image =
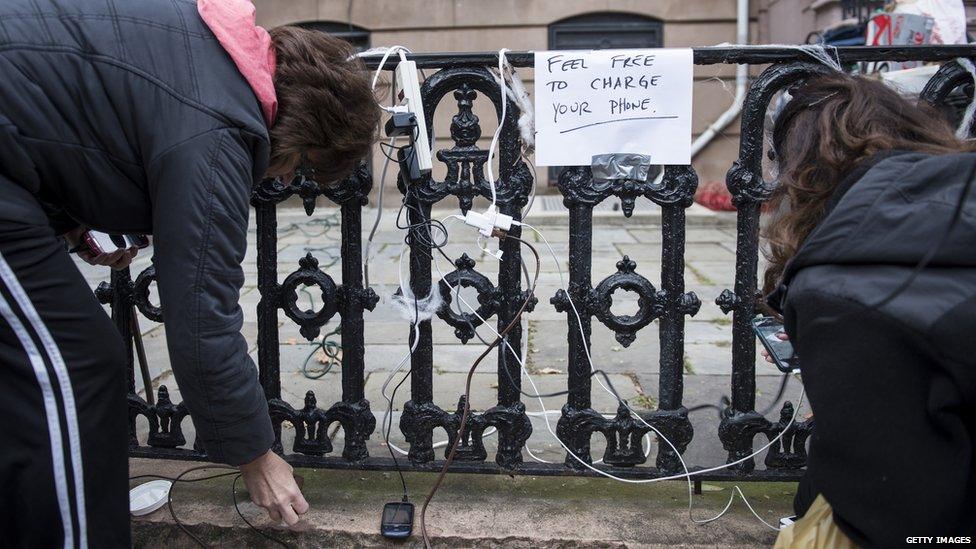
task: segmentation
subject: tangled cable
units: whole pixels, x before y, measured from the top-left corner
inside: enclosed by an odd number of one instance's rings
[[[541,259],[536,249],[530,244],[515,236],[508,235],[503,238],[513,239],[529,248],[535,256],[536,267],[532,282],[524,300],[512,319],[485,350],[479,355],[470,368],[466,377],[463,410],[457,434],[441,470],[422,506],[420,517],[422,538],[427,549],[432,549],[426,528],[426,512],[433,498],[443,481],[454,459],[470,415],[470,395],[472,378],[477,368],[487,355],[502,343],[506,334],[521,322],[521,318],[534,295],[541,269]]]
[[[185,524],[177,517],[173,504],[172,497],[173,487],[178,483],[192,483],[226,477],[234,476],[231,486],[231,495],[234,507],[237,513],[249,528],[267,540],[278,544],[287,549],[289,545],[279,538],[259,529],[244,516],[239,507],[237,497],[237,481],[243,476],[238,468],[224,465],[203,465],[184,470],[175,477],[157,474],[145,474],[128,477],[130,481],[147,478],[153,478],[167,480],[173,483],[167,493],[166,505],[171,517],[176,525],[200,547],[207,548],[207,544],[189,530]],[[189,479],[183,478],[193,472],[212,469],[223,470],[228,470],[229,472]]]

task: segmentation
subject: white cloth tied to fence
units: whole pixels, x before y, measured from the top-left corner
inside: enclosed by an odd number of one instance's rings
[[[535,145],[535,120],[533,103],[517,71],[505,60],[504,86],[502,81],[503,77],[499,75],[497,69],[490,69],[501,89],[506,90],[506,96],[518,106],[519,112],[518,125],[524,154],[531,154]]]
[[[840,63],[839,55],[835,46],[824,45],[820,44],[803,44],[799,45],[793,44],[732,44],[727,42],[725,43],[717,44],[711,47],[727,47],[741,49],[792,49],[802,52],[823,64],[839,72],[843,72],[843,68]]]
[[[415,298],[414,294],[410,291],[409,287],[402,288],[401,293],[393,294],[391,302],[393,306],[404,319],[414,324],[430,320],[437,314],[444,304],[443,299],[437,286],[434,286],[429,295],[423,298]]]

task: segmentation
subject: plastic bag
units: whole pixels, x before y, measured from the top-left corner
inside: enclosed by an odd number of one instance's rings
[[[781,530],[773,549],[857,549],[857,545],[842,532],[833,520],[832,509],[822,495],[818,495],[807,511],[803,518]]]
[[[965,8],[962,0],[898,0],[893,13],[901,13],[919,15],[932,18],[934,23],[929,42],[933,44],[967,44],[966,34],[967,30]]]

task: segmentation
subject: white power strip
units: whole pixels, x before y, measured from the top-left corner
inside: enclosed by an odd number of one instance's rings
[[[416,62],[401,60],[395,70],[395,75],[397,86],[400,91],[399,95],[407,111],[413,113],[416,118],[417,126],[417,134],[414,141],[414,147],[419,169],[422,174],[429,174],[432,169],[431,149],[428,136],[424,109],[420,93]]]

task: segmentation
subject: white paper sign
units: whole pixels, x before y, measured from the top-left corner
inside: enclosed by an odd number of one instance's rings
[[[590,165],[593,155],[616,153],[635,153],[651,156],[651,164],[689,164],[691,159],[693,56],[691,49],[637,49],[631,50],[557,51],[535,52],[536,165],[545,166]]]

